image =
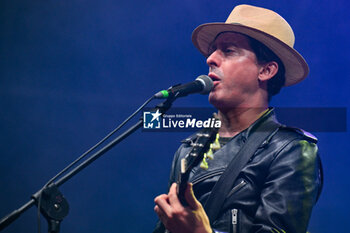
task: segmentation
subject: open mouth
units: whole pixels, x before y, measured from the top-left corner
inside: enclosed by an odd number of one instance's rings
[[[212,79],[214,87],[214,88],[220,83],[221,79],[214,73],[211,72],[207,75]]]
[[[208,75],[212,80],[213,82],[218,81],[220,81],[220,79],[217,75],[213,73],[209,73]]]

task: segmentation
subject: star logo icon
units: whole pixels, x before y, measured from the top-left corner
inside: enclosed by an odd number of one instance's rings
[[[158,110],[154,113],[151,113],[152,117],[151,122],[153,122],[155,120],[159,121],[159,116],[163,115],[159,112],[159,109],[156,109]]]
[[[144,120],[143,128],[146,129],[160,129],[161,127],[161,121],[160,117],[162,116],[162,113],[160,113],[159,109],[155,111],[145,111],[143,114],[143,122]]]

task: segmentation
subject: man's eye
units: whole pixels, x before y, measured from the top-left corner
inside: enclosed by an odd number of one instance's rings
[[[231,48],[227,48],[222,51],[225,53],[231,53],[235,52],[235,50]]]

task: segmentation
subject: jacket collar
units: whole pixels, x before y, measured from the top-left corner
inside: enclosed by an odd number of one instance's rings
[[[269,121],[273,121],[278,123],[278,122],[275,115],[275,111],[273,107],[269,107],[269,109],[253,123],[247,128],[235,136],[233,137],[242,137],[240,138],[243,143],[244,143],[251,134],[256,131],[256,128],[263,123]],[[197,137],[197,133],[194,133],[185,139],[180,142],[184,143],[188,143],[189,144],[194,141]]]
[[[246,129],[244,130],[240,133],[237,135],[240,135],[244,141],[254,132],[255,132],[258,127],[265,122],[272,121],[278,123],[278,122],[275,115],[275,111],[273,107],[269,107],[269,109],[253,123]]]

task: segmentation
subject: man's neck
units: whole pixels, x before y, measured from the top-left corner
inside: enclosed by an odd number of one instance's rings
[[[259,118],[264,114],[268,107],[269,106],[263,106],[265,107],[253,108],[239,108],[231,109],[227,111],[219,110],[218,114],[221,121],[221,127],[219,130],[219,135],[222,137],[232,137],[236,135],[247,128],[252,124]]]

